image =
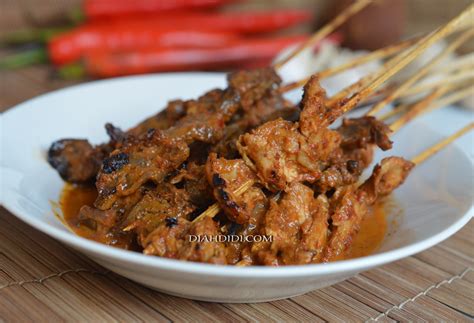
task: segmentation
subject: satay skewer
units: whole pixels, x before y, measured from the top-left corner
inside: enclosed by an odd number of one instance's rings
[[[432,102],[446,91],[448,87],[441,87],[434,91],[428,96],[413,106],[413,108],[406,114],[396,121],[390,125],[391,130],[395,132],[412,120],[421,114]],[[219,203],[215,203],[193,220],[193,222],[198,221],[205,217],[215,217],[220,211]],[[254,181],[248,180],[233,193],[237,196],[239,196],[246,192],[251,186],[255,184]],[[278,193],[271,198],[277,201]]]
[[[463,99],[468,96],[472,94],[472,86],[468,85],[467,87],[464,87],[459,90],[453,92],[446,96],[441,98],[442,99],[437,98],[438,100],[427,106],[423,113],[427,113],[432,111],[438,108],[443,107]],[[384,121],[413,107],[413,104],[404,104],[396,107],[379,118],[377,119]],[[423,99],[417,102],[416,104],[420,103]]]
[[[349,111],[376,88],[407,65],[423,52],[431,45],[455,31],[465,26],[465,21],[469,19],[474,13],[474,5],[471,5],[449,22],[427,36],[422,38],[417,44],[391,59],[383,65],[378,72],[368,75],[357,82],[342,90],[328,100],[328,106],[334,106],[345,100],[347,96],[352,94],[352,98],[345,104],[345,111]]]
[[[390,125],[390,127],[393,133],[398,131],[402,127],[415,118],[419,116],[422,112],[426,113],[428,109],[433,109],[430,105],[432,102],[448,90],[447,86],[437,89],[425,98],[416,103],[409,112]],[[215,217],[220,211],[219,204],[215,203],[193,220],[193,222],[198,221],[205,217]],[[432,152],[426,151],[421,154],[412,161],[417,164],[414,160],[421,159],[421,155],[426,156],[423,160],[441,149],[449,143],[448,138],[438,145],[444,144],[440,148],[432,147]],[[247,181],[234,192],[235,195],[239,196],[246,192],[256,182],[252,181]],[[470,126],[462,129],[457,133],[452,136],[453,140],[470,130],[472,130],[474,123],[471,123]],[[271,197],[275,202],[278,198],[279,193],[278,193]]]
[[[434,145],[429,148],[413,158],[411,160],[413,163],[418,165],[434,155],[451,143],[458,138],[462,136],[470,131],[474,130],[474,122],[471,123],[459,130],[455,133],[446,138]]]
[[[389,61],[389,67],[387,71],[382,71],[374,74],[374,81],[370,84],[366,86],[359,92],[352,96],[342,107],[343,113],[347,112],[357,105],[358,102],[365,98],[375,90],[379,86],[422,53],[426,48],[445,36],[460,26],[468,16],[474,13],[474,5],[471,5],[456,17],[433,33],[425,37],[416,43],[415,47],[407,52],[397,56]],[[203,218],[208,216],[213,217],[219,213],[219,207],[216,202],[196,218],[192,221],[198,221]],[[241,195],[251,187],[254,183],[253,181],[247,181],[233,193],[237,195]]]
[[[408,39],[395,44],[389,45],[383,48],[373,51],[337,66],[328,68],[324,70],[317,72],[319,78],[322,79],[327,78],[355,67],[378,59],[384,59],[392,55],[408,48],[418,42],[422,37],[426,37],[426,35]],[[473,63],[474,58],[467,54],[453,62],[440,67],[434,68],[438,71],[449,72],[461,68],[470,67]],[[284,93],[299,88],[305,85],[312,76],[309,76],[300,80],[289,83],[280,87],[279,92]],[[463,28],[459,28],[451,32],[457,32]]]
[[[219,213],[220,209],[218,203],[214,203],[206,209],[206,210],[193,220],[193,222],[199,221],[201,219],[205,217],[213,217],[217,215]],[[235,196],[239,196],[246,192],[255,182],[251,180],[250,180],[246,182],[236,190],[234,192]]]
[[[422,83],[405,90],[400,97],[405,97],[421,93],[425,91],[429,90],[441,85],[450,84],[454,86],[458,86],[466,81],[474,78],[474,70],[469,70],[467,71],[444,75],[440,75],[439,79],[424,83]],[[437,77],[436,73],[433,77]]]
[[[373,61],[377,59],[383,59],[388,57],[405,49],[419,41],[421,37],[415,37],[380,49],[366,54],[358,57],[352,60],[340,65],[334,67],[328,68],[317,73],[319,79],[324,79],[363,64]],[[284,93],[303,86],[308,82],[311,76],[282,86],[281,86],[279,90],[282,93]]]
[[[451,62],[444,64],[441,66],[437,66],[434,70],[434,71],[439,72],[449,72],[456,71],[461,69],[465,69],[472,68],[474,65],[474,53],[468,53],[470,54],[465,54],[456,58],[456,59]]]
[[[364,86],[362,90],[352,95],[348,101],[344,102],[341,108],[343,113],[348,112],[357,105],[360,101],[364,99],[387,80],[411,62],[430,46],[441,39],[454,30],[465,23],[465,19],[469,19],[474,13],[474,4],[471,5],[460,14],[442,27],[421,40],[411,49],[393,58],[387,63],[389,67],[387,70],[381,69],[378,73],[374,73],[375,75],[374,80],[369,84]]]
[[[344,10],[330,22],[320,29],[308,40],[297,48],[287,56],[274,64],[275,69],[280,69],[284,65],[291,60],[305,49],[319,42],[330,34],[339,27],[351,17],[357,13],[368,5],[374,1],[372,0],[358,0]]]
[[[409,122],[418,116],[435,100],[446,92],[446,87],[441,87],[434,90],[431,94],[427,95],[424,99],[418,102],[403,115],[389,126],[393,133],[397,131]]]
[[[455,133],[444,139],[433,146],[422,152],[410,160],[417,165],[421,163],[437,153],[458,138],[462,136],[470,131],[474,129],[474,122],[464,127]],[[194,222],[198,221],[205,217],[214,217],[219,213],[220,209],[217,203],[215,203],[202,213],[196,218],[192,221]],[[237,196],[241,195],[251,187],[255,183],[252,181],[247,181],[240,187],[234,192]],[[277,201],[279,194],[278,192],[272,196],[271,200]]]
[[[474,35],[474,29],[470,29],[464,32],[449,45],[443,51],[417,71],[397,88],[390,94],[385,98],[377,104],[372,107],[367,113],[367,115],[372,116],[378,112],[391,102],[396,99],[408,89],[416,82],[425,76],[433,67],[468,40]]]

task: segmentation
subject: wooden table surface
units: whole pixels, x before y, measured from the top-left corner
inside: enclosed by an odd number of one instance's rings
[[[0,321],[12,322],[101,321],[279,321],[414,321],[471,321],[474,317],[474,238],[474,220],[448,240],[426,251],[403,260],[362,273],[348,280],[330,287],[290,299],[258,304],[216,304],[178,298],[154,291],[107,271],[84,256],[23,223],[3,208],[0,208]],[[71,84],[52,78],[50,70],[45,67],[36,67],[14,72],[0,72],[0,111],[4,111],[16,104],[37,95]],[[3,134],[4,139],[8,141],[8,134]]]

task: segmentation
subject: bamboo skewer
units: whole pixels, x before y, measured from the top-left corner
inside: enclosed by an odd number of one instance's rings
[[[423,162],[444,148],[458,138],[462,136],[470,131],[474,129],[474,123],[470,123],[455,133],[439,142],[433,146],[429,148],[410,160],[415,164],[419,164]]]
[[[449,54],[455,50],[460,46],[466,41],[474,35],[474,29],[470,29],[464,32],[438,55],[413,75],[384,99],[370,109],[367,113],[367,115],[372,116],[378,112],[395,99],[397,98],[408,89],[417,81],[426,75],[432,68]]]
[[[376,74],[375,80],[366,86],[359,92],[353,95],[348,101],[343,104],[342,109],[342,113],[349,111],[357,105],[361,100],[365,98],[388,79],[412,61],[428,47],[444,37],[453,30],[454,30],[464,23],[464,19],[469,19],[474,13],[474,5],[471,5],[456,17],[433,33],[419,41],[415,46],[406,53],[402,54],[401,57],[397,56],[389,61],[388,63],[390,67],[386,70],[382,70]]]
[[[467,72],[463,72],[449,75],[449,74],[445,77],[441,76],[442,78],[437,80],[431,81],[433,82],[422,83],[411,88],[407,89],[403,92],[401,96],[404,97],[416,94],[418,94],[431,89],[437,86],[447,84],[458,85],[458,83],[462,83],[464,81],[474,78],[474,70],[468,70]],[[435,76],[437,75],[432,75]]]
[[[443,107],[463,99],[473,93],[472,86],[468,85],[468,86],[452,93],[436,101],[428,106],[424,113],[430,112],[438,108]],[[408,109],[413,105],[409,104],[404,104],[397,107],[383,115],[377,119],[384,121]],[[447,86],[450,91],[453,87],[451,86]]]
[[[441,66],[434,67],[434,71],[439,72],[450,72],[458,70],[462,68],[466,69],[467,68],[472,68],[474,65],[474,53],[469,53],[471,54],[466,54],[456,58],[457,59],[453,61],[448,63]]]
[[[280,61],[275,63],[274,66],[277,70],[280,68],[296,56],[305,49],[314,44],[319,42],[330,34],[350,18],[368,5],[374,1],[371,0],[357,0],[356,2],[348,7],[331,21],[314,34],[310,39],[300,46],[298,47],[286,57]]]
[[[473,90],[472,85],[471,85],[464,88],[441,99],[437,101],[431,106],[430,105],[426,111],[426,112],[430,112],[438,108],[449,105],[449,104],[454,103],[467,97],[473,94]]]
[[[372,75],[373,82],[367,85],[359,92],[354,95],[341,107],[344,114],[357,105],[360,101],[364,99],[383,83],[402,68],[408,64],[420,54],[429,46],[457,28],[461,25],[466,17],[474,13],[474,5],[471,5],[459,15],[445,25],[441,28],[417,42],[413,49],[408,50],[392,59],[387,63],[389,67],[387,71],[382,70]],[[287,58],[275,65],[276,69],[280,67],[317,39],[325,37],[325,33],[329,33],[345,21],[349,17],[364,7],[372,1],[368,0],[360,0],[346,10],[313,36],[308,42],[288,56]],[[213,217],[219,213],[219,207],[216,202],[192,221],[195,222],[205,217]],[[245,183],[234,192],[237,196],[241,195],[253,185],[254,181],[249,181]]]
[[[317,72],[318,78],[323,79],[329,77],[355,67],[377,59],[384,59],[413,45],[423,37],[419,36],[385,47],[358,57],[350,61],[335,67],[328,68],[325,70]],[[466,54],[455,61],[439,67],[434,67],[433,69],[440,72],[444,72],[453,71],[460,68],[471,67],[474,63],[474,54]],[[296,89],[305,85],[311,77],[310,76],[300,80],[289,83],[280,87],[279,92],[284,93]],[[351,91],[347,91],[343,96],[341,93],[341,97],[349,95]],[[447,34],[450,34],[463,28],[458,28]],[[356,88],[351,89],[356,91]]]
[[[471,5],[460,14],[445,25],[434,32],[423,38],[412,48],[406,50],[401,54],[393,58],[384,64],[382,68],[377,72],[367,76],[341,91],[328,100],[328,105],[333,106],[339,103],[352,93],[357,93],[353,95],[354,99],[348,106],[349,110],[357,104],[355,101],[360,101],[366,94],[363,95],[360,93],[369,90],[369,93],[378,86],[400,70],[422,53],[425,49],[439,40],[464,26],[464,20],[468,20],[473,13],[474,15],[474,5]]]
[[[425,98],[416,103],[416,104],[397,120],[390,125],[390,129],[394,132],[398,131],[402,127],[419,115],[435,100],[444,94],[446,90],[446,87],[442,87],[435,90]]]
[[[196,222],[200,220],[205,217],[213,217],[217,215],[219,213],[220,209],[218,203],[214,203],[207,209],[192,221]],[[235,191],[234,192],[235,195],[239,196],[246,192],[254,183],[254,181],[250,180],[246,182]]]
[[[350,61],[335,67],[329,68],[325,70],[321,71],[317,73],[319,78],[322,79],[329,77],[344,71],[366,63],[378,59],[382,59],[387,57],[411,46],[421,39],[420,37],[416,37],[401,42],[393,45],[390,45],[381,49],[374,51],[362,56],[360,56]],[[304,86],[310,78],[311,76],[295,82],[280,87],[280,92],[284,93],[285,92]]]
[[[432,156],[444,148],[458,138],[470,131],[474,129],[474,123],[470,123],[470,124],[466,126],[452,135],[448,137],[414,157],[411,161],[415,164],[419,164]],[[191,222],[196,222],[206,217],[213,217],[217,215],[220,209],[217,203],[215,203]],[[239,196],[243,194],[247,190],[254,184],[253,181],[248,181],[238,188],[234,193]],[[279,197],[279,193],[275,193],[270,199],[277,202]]]

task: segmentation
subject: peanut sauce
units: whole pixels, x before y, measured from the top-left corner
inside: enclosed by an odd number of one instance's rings
[[[375,204],[370,210],[372,210],[363,219],[360,230],[351,247],[344,256],[336,260],[357,258],[369,255],[376,251],[380,246],[385,236],[387,229],[387,223],[384,203],[380,202]],[[84,226],[79,225],[77,217],[80,208],[84,205],[92,206],[97,196],[97,191],[95,187],[83,187],[70,185],[66,185],[62,192],[60,200],[60,205],[62,212],[64,221],[75,234],[89,239],[96,240],[90,229]]]

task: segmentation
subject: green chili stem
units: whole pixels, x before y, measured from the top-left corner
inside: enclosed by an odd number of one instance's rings
[[[36,64],[44,63],[48,63],[48,54],[46,48],[40,48],[36,49],[30,50],[22,52],[8,56],[0,60],[0,69],[15,69]]]
[[[67,65],[60,67],[57,72],[60,77],[67,80],[77,80],[82,78],[86,76],[86,72],[83,65],[79,63],[75,63]]]

